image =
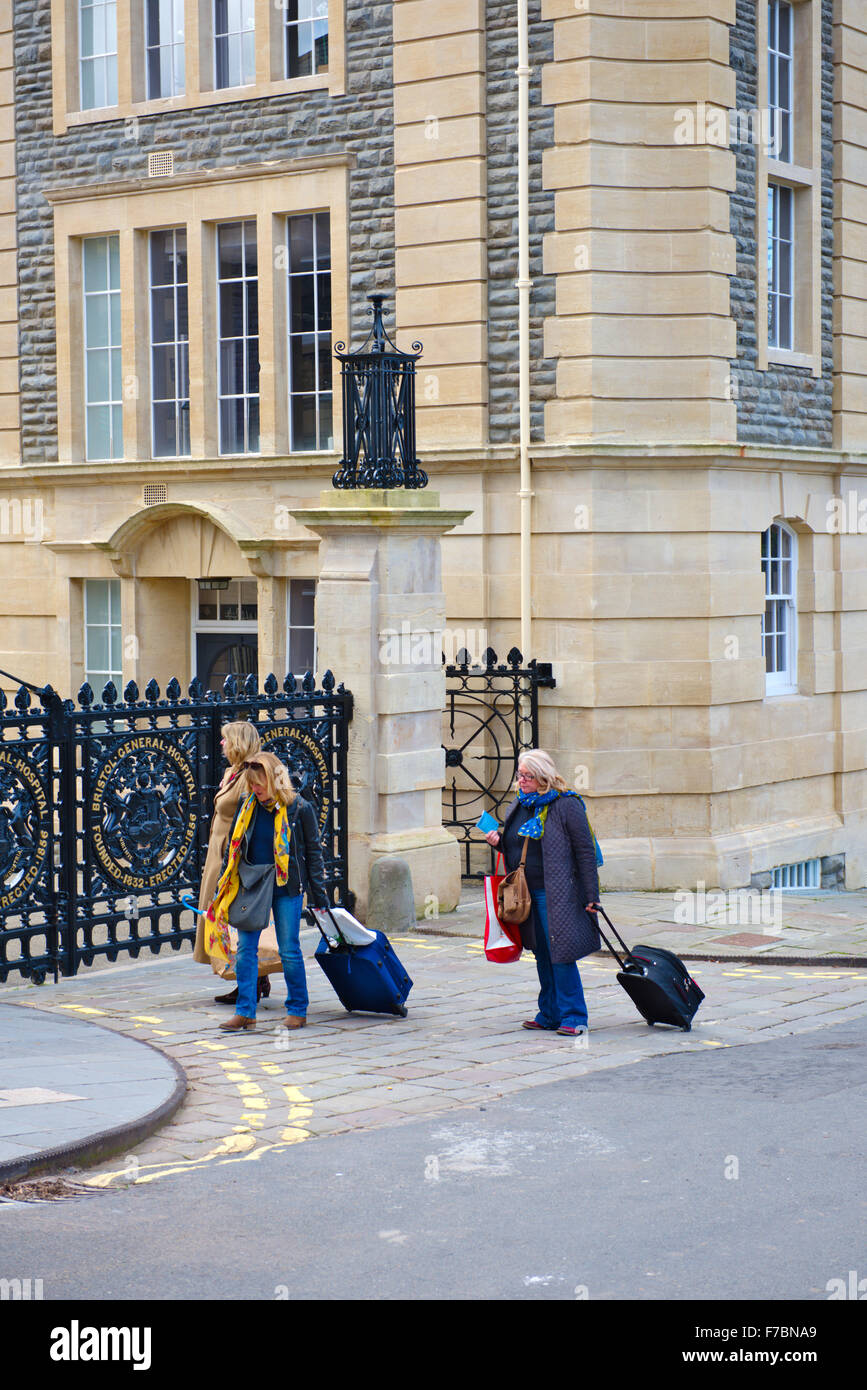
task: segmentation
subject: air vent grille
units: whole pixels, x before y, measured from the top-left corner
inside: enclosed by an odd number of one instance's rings
[[[148,177],[162,177],[172,175],[174,171],[174,156],[172,151],[163,151],[148,154]]]

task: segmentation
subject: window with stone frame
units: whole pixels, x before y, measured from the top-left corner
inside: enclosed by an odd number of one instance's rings
[[[152,451],[155,458],[188,456],[190,451],[189,325],[188,320],[187,235],[184,227],[151,232],[149,236],[149,270]]]
[[[108,460],[123,458],[123,396],[119,236],[86,237],[82,242],[82,276],[84,343],[85,432],[85,457],[89,460]]]
[[[766,671],[766,695],[797,693],[797,538],[794,532],[782,522],[774,522],[761,536],[761,562],[765,585],[765,606],[762,622],[762,647]]]
[[[78,14],[80,105],[82,110],[100,109],[118,105],[118,65],[117,10],[116,0],[79,0]]]
[[[219,449],[221,454],[257,453],[259,449],[259,369],[257,229],[255,219],[217,226],[218,342]]]
[[[331,255],[329,214],[324,211],[307,215],[287,218],[289,410],[291,452],[333,448],[332,338],[331,331]]]
[[[53,132],[60,137],[70,128],[104,120],[106,108],[125,121],[155,112],[155,104],[170,101],[175,112],[317,89],[342,97],[346,91],[345,0],[52,0],[50,37]],[[195,46],[189,22],[194,13],[199,29]]]
[[[792,152],[794,40],[793,6],[786,0],[768,0],[768,93],[773,154],[776,159],[787,162],[792,161]]]
[[[256,78],[255,33],[255,0],[214,0],[213,16],[214,30],[214,83],[216,90],[255,84]]]
[[[285,78],[293,78],[327,72],[329,59],[328,0],[286,0],[285,11],[284,36]]]
[[[348,337],[348,270],[346,234],[330,239],[330,224],[345,229],[345,164],[335,161],[322,170],[297,172],[288,161],[253,178],[228,179],[203,188],[190,176],[198,204],[193,209],[187,185],[121,188],[95,202],[88,187],[80,199],[63,196],[54,207],[59,456],[67,461],[268,455],[289,453],[294,422],[296,449],[331,448],[341,401],[331,402],[331,338]],[[274,364],[260,385],[260,320]],[[294,275],[289,275],[288,223],[293,222]],[[201,332],[189,332],[189,314],[194,313]],[[269,273],[259,277],[258,260],[265,257]],[[238,208],[234,221],[224,221],[226,208]],[[296,315],[290,333],[290,302]]]
[[[768,344],[771,348],[793,349],[795,298],[795,247],[794,243],[795,227],[794,211],[795,193],[791,188],[775,183],[769,183],[767,209],[768,281]]]
[[[289,597],[287,660],[288,670],[299,679],[309,670],[316,671],[315,597],[316,579],[289,579]]]
[[[185,90],[185,27],[184,0],[145,0],[145,35],[147,78],[147,99],[154,100],[183,95]]]
[[[822,245],[823,237],[823,102],[825,61],[822,0],[762,0],[756,7],[757,77],[757,108],[770,114],[770,135],[757,145],[755,157],[757,212],[767,218],[767,234],[756,242],[757,265],[756,362],[760,372],[779,365],[809,368],[814,378],[823,375]]]
[[[120,579],[93,579],[84,581],[84,680],[89,683],[97,701],[101,701],[103,689],[110,680],[118,692],[122,692],[122,653],[121,590]]]

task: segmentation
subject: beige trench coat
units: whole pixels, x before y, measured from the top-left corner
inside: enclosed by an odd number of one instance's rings
[[[209,957],[205,944],[205,914],[216,894],[224,854],[240,805],[248,790],[244,774],[228,768],[214,797],[214,811],[210,829],[208,849],[201,884],[198,906],[199,912],[193,956],[198,963],[210,963],[214,972],[225,979],[235,979],[234,956],[236,933],[229,928],[233,958],[228,964],[218,957]],[[260,935],[258,957],[258,974],[263,975],[282,971],[275,930],[271,924]]]

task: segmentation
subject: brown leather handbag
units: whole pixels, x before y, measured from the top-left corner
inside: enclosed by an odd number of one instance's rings
[[[512,924],[521,924],[529,917],[532,904],[530,892],[526,881],[525,868],[529,839],[525,837],[521,860],[517,868],[502,879],[497,890],[497,914],[501,922]]]

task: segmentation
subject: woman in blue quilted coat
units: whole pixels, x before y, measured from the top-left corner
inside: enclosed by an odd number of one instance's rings
[[[525,873],[532,903],[531,913],[521,927],[523,945],[535,953],[540,989],[536,1018],[523,1022],[524,1028],[554,1031],[572,1037],[587,1031],[587,1007],[576,961],[601,947],[595,915],[599,905],[596,843],[581,798],[568,789],[549,755],[541,750],[528,750],[519,755],[516,798],[507,809],[502,831],[490,831],[485,837],[491,845],[502,849],[507,873],[518,867],[526,841]]]

